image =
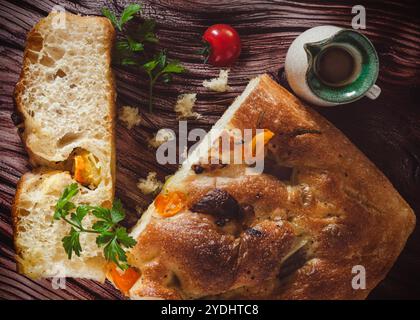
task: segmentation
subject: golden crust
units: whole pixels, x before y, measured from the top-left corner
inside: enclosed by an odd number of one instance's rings
[[[19,247],[19,246],[16,245],[16,241],[18,233],[17,227],[19,222],[19,217],[18,213],[19,201],[21,198],[21,194],[23,190],[23,186],[25,182],[26,176],[28,174],[24,174],[20,179],[16,187],[16,191],[14,200],[11,211],[13,227],[14,240],[14,244],[16,256],[17,257],[21,255],[21,251]],[[19,273],[23,273],[23,267],[19,260],[17,258],[16,264],[16,268]]]
[[[269,148],[276,161],[283,167],[293,168],[293,176],[287,181],[266,173],[246,176],[241,167],[227,166],[214,172],[189,175],[179,187],[189,196],[188,207],[209,191],[216,188],[228,191],[241,205],[253,205],[255,215],[245,225],[231,222],[224,226],[217,225],[213,216],[187,210],[170,218],[162,218],[155,214],[138,239],[138,243],[131,253],[129,261],[141,271],[141,278],[131,290],[131,295],[136,297],[177,298],[302,299],[363,299],[385,276],[399,255],[415,225],[415,214],[383,174],[337,129],[315,112],[305,106],[291,94],[268,77],[264,75],[230,121],[229,126],[241,129],[258,127],[271,130],[276,135],[270,142]],[[352,289],[352,267],[361,264],[366,270],[366,290]]]

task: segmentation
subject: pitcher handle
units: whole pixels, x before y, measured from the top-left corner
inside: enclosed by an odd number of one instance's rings
[[[365,95],[370,99],[374,100],[374,99],[378,98],[381,93],[381,88],[375,84],[367,91]]]

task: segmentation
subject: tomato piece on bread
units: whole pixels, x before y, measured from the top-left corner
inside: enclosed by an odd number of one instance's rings
[[[140,275],[137,271],[137,270],[130,266],[127,270],[123,271],[118,268],[115,264],[112,264],[110,269],[109,274],[112,280],[115,285],[123,294],[128,295],[128,293],[132,286],[136,283],[140,276]]]
[[[156,198],[154,202],[155,207],[157,211],[161,216],[165,217],[169,217],[173,216],[185,208],[186,204],[186,196],[183,192],[177,191],[173,191],[165,194],[163,193],[159,194]]]

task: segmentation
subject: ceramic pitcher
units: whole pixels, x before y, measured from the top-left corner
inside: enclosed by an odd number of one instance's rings
[[[356,31],[349,29],[345,29],[334,26],[320,26],[309,29],[296,38],[290,47],[286,57],[285,68],[287,79],[291,87],[296,94],[305,100],[316,105],[323,106],[333,106],[353,102],[365,96],[372,99],[376,99],[379,95],[381,91],[375,83],[377,79],[379,70],[379,61],[376,51],[374,47],[367,37]],[[339,48],[339,50],[344,50],[351,55],[354,66],[351,74],[345,83],[333,84],[327,82],[324,78],[320,76],[319,67],[320,60],[326,50],[333,48]]]

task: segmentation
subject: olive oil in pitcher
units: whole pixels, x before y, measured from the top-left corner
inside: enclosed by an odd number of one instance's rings
[[[323,49],[316,58],[315,67],[315,71],[321,81],[327,85],[337,87],[344,86],[354,81],[358,76],[360,72],[356,58],[348,49],[340,46],[330,46]]]

